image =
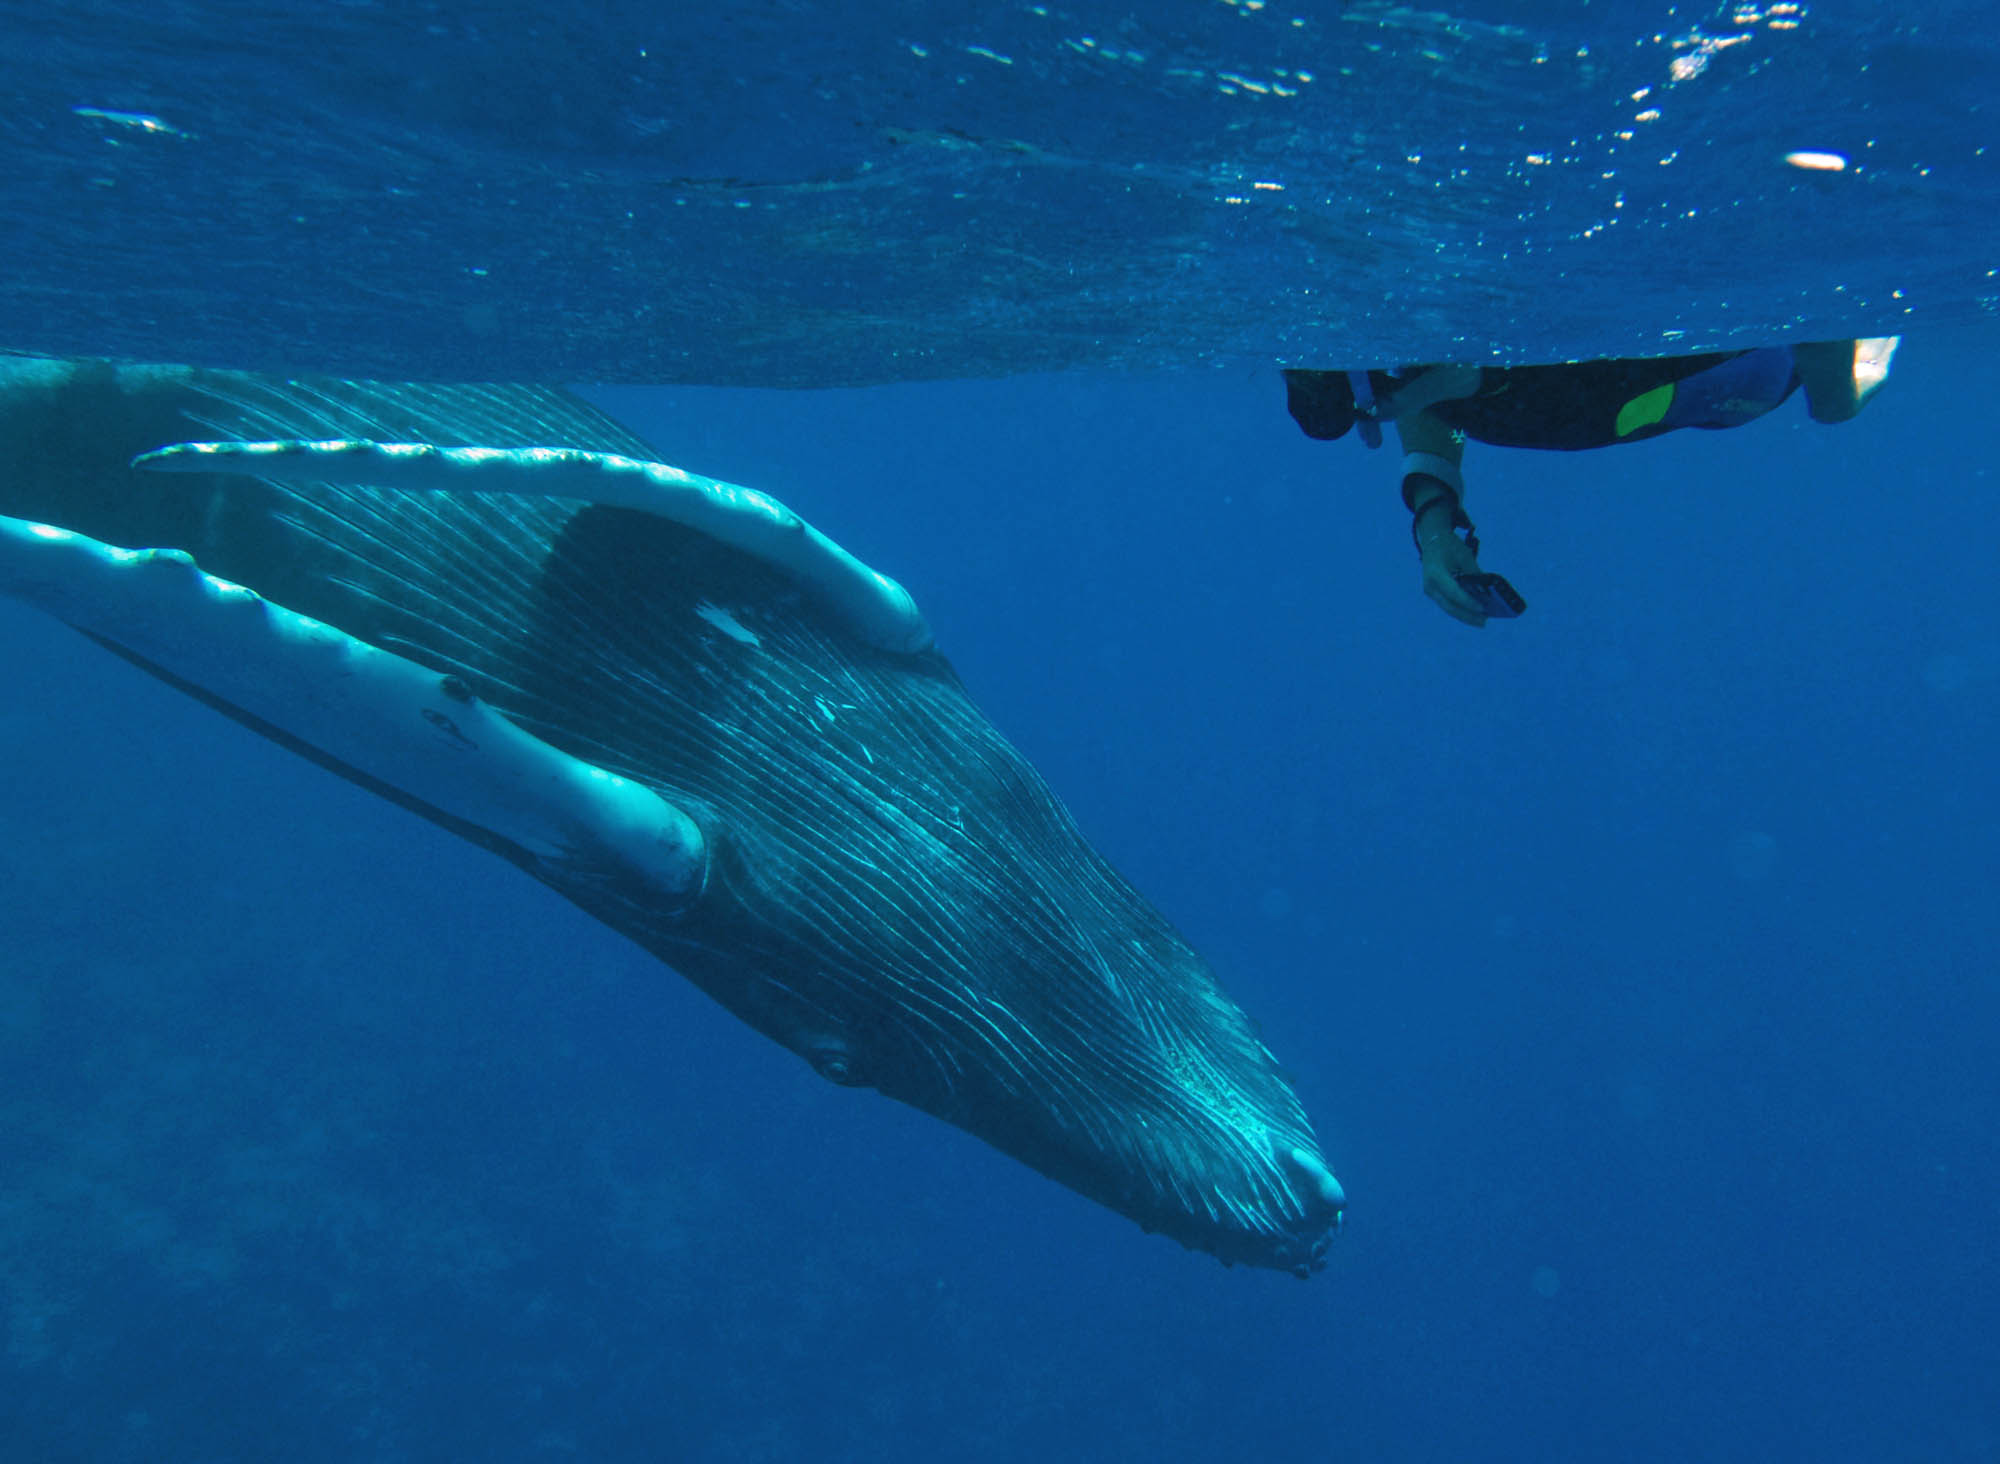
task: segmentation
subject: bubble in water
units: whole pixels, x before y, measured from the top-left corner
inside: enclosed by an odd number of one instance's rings
[[[1531,1286],[1536,1294],[1546,1299],[1556,1296],[1562,1284],[1559,1273],[1555,1268],[1545,1265],[1535,1268],[1531,1277]]]

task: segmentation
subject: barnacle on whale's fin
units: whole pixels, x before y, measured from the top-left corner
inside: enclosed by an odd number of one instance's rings
[[[931,631],[907,590],[893,579],[869,567],[773,498],[757,490],[694,474],[666,464],[568,447],[500,448],[348,440],[180,443],[138,456],[133,466],[161,472],[246,474],[283,482],[338,481],[403,491],[474,491],[565,498],[638,510],[673,521],[779,568],[814,594],[871,644],[894,652],[920,652],[932,643]]]

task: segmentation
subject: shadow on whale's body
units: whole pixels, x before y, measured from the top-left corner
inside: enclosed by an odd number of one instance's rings
[[[1229,1261],[1307,1273],[1317,1267],[1345,1202],[1295,1095],[1250,1024],[1185,940],[1091,848],[1036,773],[975,708],[905,593],[761,494],[652,464],[645,443],[560,389],[387,384],[0,356],[0,586],[220,711],[505,857],[687,976],[728,1009],[842,1084],[873,1088],[952,1123],[1142,1225]]]

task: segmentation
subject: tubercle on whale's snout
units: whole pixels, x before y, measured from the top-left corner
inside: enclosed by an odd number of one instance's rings
[[[1273,1134],[1260,1155],[1232,1174],[1214,1170],[1194,1187],[1177,1186],[1175,1196],[1157,1189],[1141,1202],[1129,1193],[1110,1205],[1135,1220],[1143,1231],[1172,1238],[1189,1250],[1206,1253],[1228,1267],[1242,1266],[1288,1273],[1305,1279],[1324,1268],[1326,1255],[1343,1222],[1347,1195],[1313,1145]]]
[[[1305,1280],[1324,1267],[1326,1254],[1333,1237],[1343,1225],[1347,1200],[1344,1190],[1321,1157],[1310,1149],[1294,1146],[1280,1152],[1281,1163],[1299,1184],[1295,1191],[1305,1210],[1304,1223],[1277,1247],[1277,1267]]]
[[[1346,1196],[1343,1188],[1321,1158],[1309,1150],[1294,1146],[1283,1157],[1287,1165],[1301,1176],[1319,1199],[1333,1214],[1336,1224],[1346,1205]]]
[[[1345,1192],[1315,1148],[1278,1141],[1273,1144],[1269,1154],[1284,1176],[1284,1191],[1289,1200],[1276,1210],[1266,1209],[1250,1223],[1183,1242],[1214,1255],[1226,1265],[1242,1264],[1286,1272],[1305,1280],[1324,1267],[1327,1251],[1342,1225],[1347,1201]]]

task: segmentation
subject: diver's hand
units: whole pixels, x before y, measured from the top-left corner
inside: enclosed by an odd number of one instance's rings
[[[1423,592],[1451,617],[1476,628],[1484,627],[1487,618],[1478,604],[1457,584],[1456,575],[1481,572],[1474,549],[1453,530],[1451,500],[1440,498],[1427,503],[1415,518],[1413,529],[1421,559]]]
[[[1425,594],[1451,617],[1475,628],[1483,628],[1488,618],[1473,599],[1457,584],[1456,575],[1479,573],[1476,558],[1456,536],[1451,536],[1450,545],[1442,545],[1436,554],[1425,553],[1423,565],[1423,586]]]

